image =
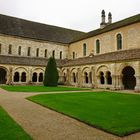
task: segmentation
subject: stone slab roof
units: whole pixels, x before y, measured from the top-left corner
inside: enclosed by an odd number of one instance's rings
[[[5,64],[9,65],[7,64],[13,65],[17,65],[32,66],[36,66],[41,67],[39,66],[45,67],[47,65],[48,59],[44,58],[30,57],[15,56],[12,56],[0,55],[0,64]],[[56,60],[58,68],[59,67],[66,61],[59,60]]]
[[[76,66],[89,64],[93,64],[109,62],[116,62],[126,60],[124,61],[135,60],[140,60],[140,49],[135,49],[131,50],[126,50],[114,52],[98,55],[97,55],[90,57],[86,57],[80,58],[73,60],[67,60],[69,59],[61,60],[56,60],[58,68],[59,67],[63,67]],[[41,67],[39,66],[45,67],[47,65],[48,59],[44,58],[31,57],[13,56],[0,55],[0,64],[20,65],[29,66],[36,66]]]
[[[73,60],[68,60],[65,64],[64,62],[63,67],[72,66],[84,65],[89,64],[95,64],[99,63],[112,62],[116,62],[125,60],[126,61],[137,59],[140,60],[140,49],[134,49],[132,50],[126,50],[114,52],[104,54],[92,56],[93,57],[86,57],[80,58]]]
[[[68,44],[77,38],[78,38],[85,33],[79,31],[63,28],[50,25],[43,24],[35,22],[25,20],[0,14],[0,34],[3,34],[15,36],[28,38],[32,39],[48,41],[55,42],[59,43]]]
[[[122,20],[108,25],[102,29],[100,28],[96,30],[91,31],[83,35],[78,38],[77,38],[70,43],[72,43],[85,39],[98,35],[103,33],[108,32],[112,30],[120,28],[125,26],[139,22],[140,22],[140,14],[133,16]]]

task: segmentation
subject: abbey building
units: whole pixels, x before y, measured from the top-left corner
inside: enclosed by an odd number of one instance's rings
[[[112,23],[112,16],[109,12],[107,22],[106,17],[104,9],[102,12],[101,19],[100,28],[87,33],[82,32],[63,28],[44,24],[38,23],[16,18],[3,15],[0,15],[0,84],[42,84],[44,76],[44,71],[47,64],[48,58],[52,56],[56,58],[59,74],[59,83],[62,84],[83,87],[101,88],[116,89],[132,89],[140,92],[140,14],[130,17],[114,23]]]

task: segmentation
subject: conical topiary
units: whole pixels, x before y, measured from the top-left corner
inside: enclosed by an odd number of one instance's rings
[[[43,86],[57,86],[58,84],[58,78],[59,78],[57,69],[56,62],[54,57],[50,57],[47,65],[45,71],[43,84],[45,85]]]

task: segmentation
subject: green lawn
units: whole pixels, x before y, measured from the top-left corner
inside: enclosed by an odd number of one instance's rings
[[[62,87],[64,86],[53,87],[39,86],[2,86],[0,87],[8,91],[23,92],[48,92],[63,91],[73,91],[84,90],[88,90],[86,89],[79,88],[73,87]]]
[[[66,94],[68,93],[60,94],[52,94],[38,95],[27,98],[32,101],[62,113],[77,119],[95,127],[111,133],[120,136],[124,136],[135,132],[140,131],[140,95],[134,95],[118,93],[104,92],[85,92],[83,93],[76,93]]]
[[[32,139],[19,125],[5,112],[3,108],[0,107],[0,140],[30,140]]]

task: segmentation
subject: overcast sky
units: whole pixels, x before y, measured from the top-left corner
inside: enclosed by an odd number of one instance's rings
[[[113,22],[138,14],[140,14],[140,0],[0,0],[0,13],[25,19],[39,22],[54,25],[72,29],[88,32],[89,31],[99,28],[100,23],[101,19],[101,12],[103,8],[106,12],[106,16],[110,11],[112,13],[113,17]]]

